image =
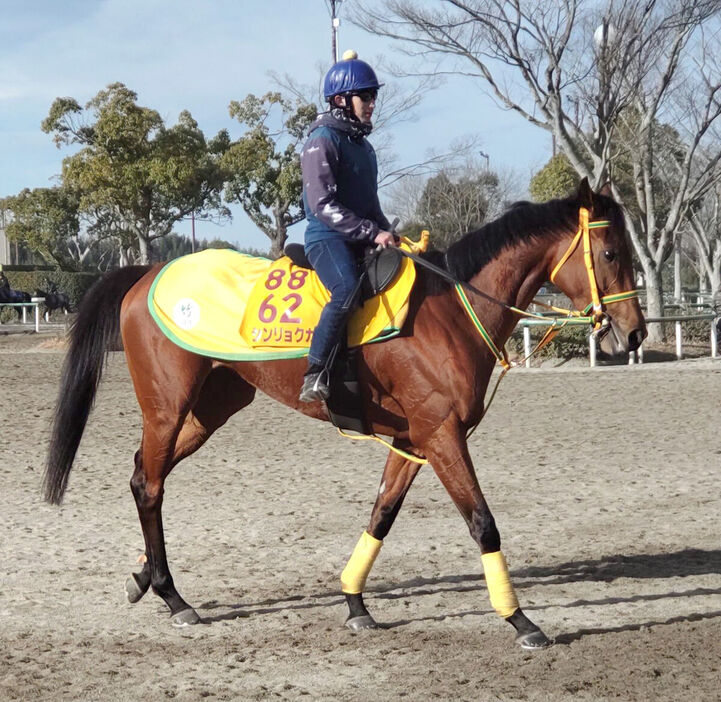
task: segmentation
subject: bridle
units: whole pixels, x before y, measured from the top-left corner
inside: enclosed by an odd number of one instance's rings
[[[611,226],[610,220],[595,220],[591,221],[588,209],[581,207],[579,213],[579,228],[567,250],[553,270],[550,275],[550,281],[555,284],[555,278],[558,272],[575,251],[582,239],[583,241],[583,255],[590,288],[591,301],[582,312],[572,315],[580,317],[587,316],[592,312],[590,318],[594,331],[598,331],[604,323],[608,323],[609,316],[605,311],[605,306],[614,303],[638,297],[638,290],[631,290],[600,297],[596,278],[591,245],[590,230]]]
[[[550,281],[554,282],[556,275],[573,254],[582,239],[584,260],[590,288],[591,302],[581,311],[555,307],[534,299],[533,303],[559,313],[566,314],[565,318],[555,318],[541,340],[527,357],[513,364],[509,360],[505,346],[498,348],[476,314],[465,292],[464,288],[487,300],[522,316],[543,319],[548,321],[548,317],[521,309],[498,300],[476,288],[468,282],[460,281],[445,270],[416,255],[423,249],[405,237],[400,238],[409,250],[398,249],[403,255],[452,283],[464,309],[487,346],[502,367],[489,398],[482,411],[479,420],[467,431],[466,440],[471,435],[487,412],[494,398],[500,382],[508,370],[523,363],[550,342],[561,329],[572,319],[586,319],[592,324],[594,334],[609,326],[610,318],[604,309],[607,305],[638,297],[638,290],[632,290],[600,296],[593,260],[590,230],[611,226],[611,220],[590,220],[589,209],[581,207],[579,211],[579,228],[570,245],[550,274]],[[427,459],[419,457],[404,451],[375,435],[363,436],[352,436],[338,429],[342,436],[352,439],[367,439],[377,441],[408,460],[420,464],[428,463]]]
[[[591,302],[581,311],[556,307],[535,299],[531,303],[566,316],[553,320],[547,332],[529,356],[533,355],[546,345],[571,318],[587,321],[593,325],[593,334],[609,326],[610,317],[605,310],[606,305],[638,297],[638,290],[631,290],[600,297],[593,261],[590,230],[611,226],[611,221],[607,219],[591,221],[588,209],[582,206],[579,210],[579,225],[578,230],[566,251],[549,275],[552,283],[559,271],[577,249],[579,242],[583,240],[584,261],[589,283]],[[460,281],[446,270],[434,265],[416,254],[425,249],[403,236],[401,241],[408,246],[408,250],[398,249],[403,255],[452,283],[464,309],[483,340],[503,368],[507,370],[512,366],[504,347],[498,348],[476,314],[466,294],[466,290],[521,316],[549,320],[547,316],[527,311],[501,301],[485,293],[466,281]]]

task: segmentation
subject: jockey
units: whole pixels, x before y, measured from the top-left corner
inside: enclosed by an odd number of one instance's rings
[[[329,378],[326,364],[345,322],[343,305],[355,288],[359,278],[358,259],[365,247],[375,244],[384,247],[397,245],[391,226],[381,209],[377,193],[377,164],[374,150],[365,137],[373,130],[371,120],[380,84],[372,68],[351,50],[327,72],[324,81],[324,96],[329,104],[329,111],[321,114],[311,128],[301,155],[301,165],[303,181],[303,202],[308,223],[305,235],[305,253],[321,281],[331,294],[313,334],[308,358],[309,362],[299,399],[302,403],[329,398]]]

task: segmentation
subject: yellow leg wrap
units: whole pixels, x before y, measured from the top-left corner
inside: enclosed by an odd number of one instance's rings
[[[492,553],[482,554],[481,558],[492,606],[501,617],[505,618],[509,617],[520,607],[512,584],[510,580],[507,564],[502,551]]]
[[[381,548],[383,542],[372,537],[368,532],[364,531],[357,544],[341,576],[342,591],[347,594],[359,594],[363,592],[367,577]]]

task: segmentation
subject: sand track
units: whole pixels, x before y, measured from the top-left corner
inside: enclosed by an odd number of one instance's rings
[[[141,422],[122,354],[113,354],[61,508],[43,503],[39,489],[62,352],[21,349],[6,341],[0,347],[1,410],[0,507],[4,525],[0,548],[4,566],[0,594],[0,696],[3,700],[260,699],[396,700],[454,699],[473,700],[720,699],[721,503],[719,484],[721,365],[709,361],[657,364],[644,367],[513,372],[503,384],[491,412],[470,442],[479,479],[495,515],[522,606],[559,643],[545,653],[529,654],[512,645],[512,629],[490,612],[477,551],[453,505],[429,466],[421,471],[370,577],[366,599],[370,610],[388,629],[354,635],[341,628],[345,613],[338,576],[368,518],[384,461],[381,446],[344,441],[327,427],[261,398],[233,418],[199,453],[181,464],[167,481],[164,514],[170,562],[179,592],[198,609],[204,624],[185,630],[171,629],[163,603],[151,594],[134,606],[124,600],[123,584],[142,550],[141,533],[128,485]]]

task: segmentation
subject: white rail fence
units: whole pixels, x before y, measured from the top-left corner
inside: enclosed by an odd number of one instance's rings
[[[0,303],[0,311],[2,308],[21,309],[22,313],[22,325],[28,325],[28,310],[34,319],[34,329],[37,334],[40,330],[40,305],[44,302],[44,298],[40,297],[33,297],[30,302],[12,303]]]
[[[683,324],[689,322],[706,321],[710,323],[710,350],[712,358],[718,358],[718,323],[721,318],[714,311],[703,314],[683,315],[668,316],[660,318],[645,318],[646,324],[674,324],[675,336],[675,350],[677,359],[683,359]],[[530,355],[532,351],[531,328],[536,327],[553,325],[559,319],[550,316],[546,319],[530,318],[521,319],[517,325],[523,329],[523,341],[526,368],[531,368],[531,360]],[[31,302],[15,303],[0,303],[0,310],[5,307],[22,309],[22,325],[28,325],[28,310],[32,314],[35,332],[40,332],[40,306],[45,300],[41,297],[32,297]],[[591,367],[596,367],[598,351],[596,340],[593,335],[589,334],[588,340],[589,350],[589,362]],[[629,352],[628,365],[643,364],[643,345],[636,351]],[[565,326],[588,326],[588,322],[575,319],[564,320]],[[49,313],[45,313],[45,321],[49,323]],[[678,307],[677,305],[667,305],[666,309]],[[708,307],[702,303],[698,306]]]
[[[677,359],[683,359],[683,323],[705,321],[710,323],[710,350],[712,358],[718,358],[718,329],[719,315],[713,312],[703,314],[679,315],[656,318],[645,317],[646,324],[673,324],[675,332],[675,350]],[[549,317],[548,319],[521,319],[517,325],[523,329],[523,339],[525,362],[527,368],[531,368],[531,360],[529,356],[533,350],[531,338],[531,328],[538,326],[552,326],[558,318]],[[597,363],[598,348],[594,336],[589,334],[589,362],[591,367],[595,367]],[[630,352],[628,361],[629,365],[639,364],[643,363],[643,345],[636,351]],[[587,321],[570,319],[564,320],[567,326],[589,326]]]

